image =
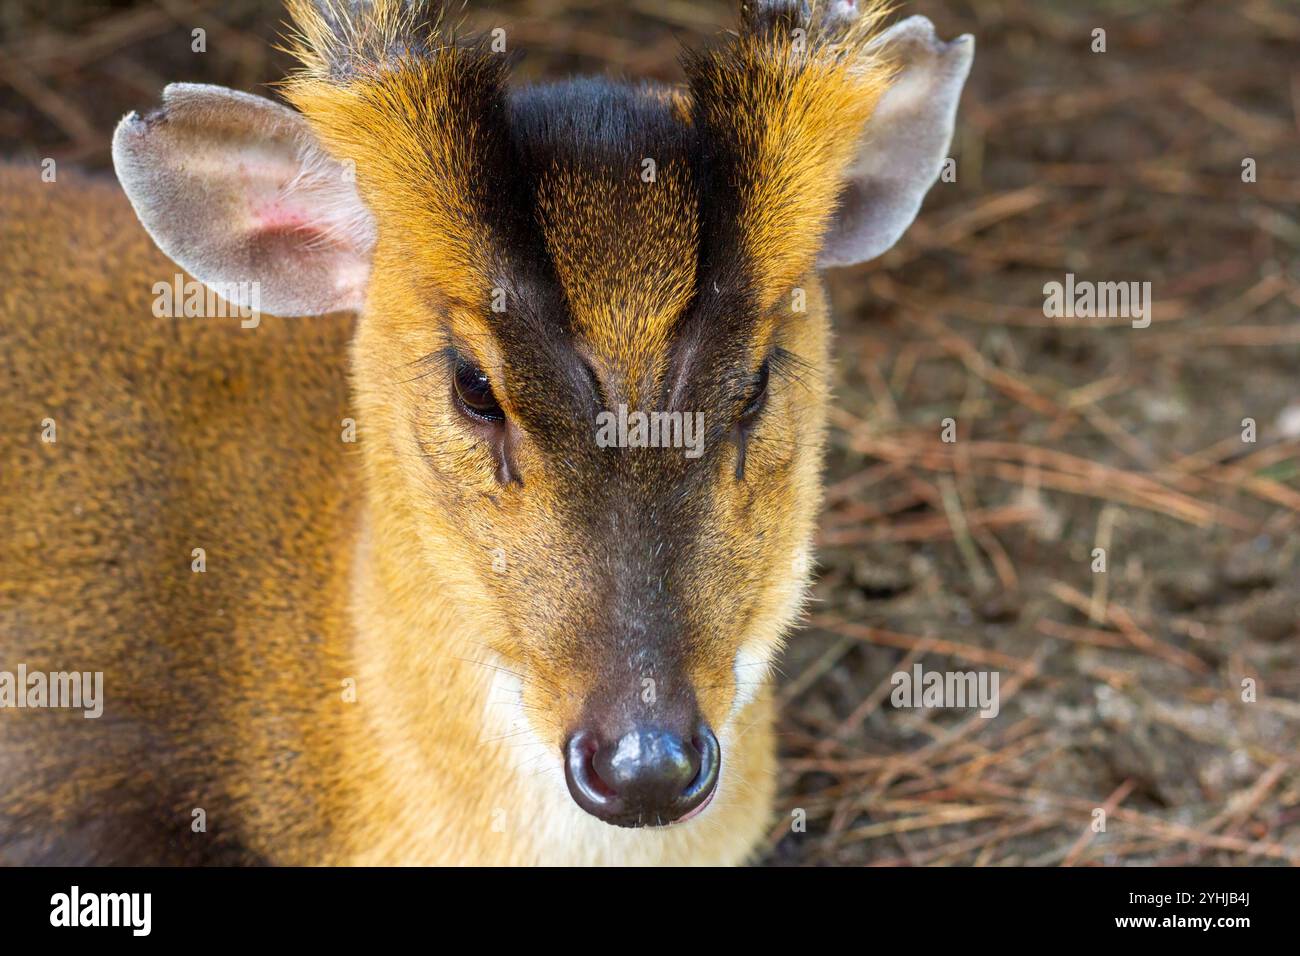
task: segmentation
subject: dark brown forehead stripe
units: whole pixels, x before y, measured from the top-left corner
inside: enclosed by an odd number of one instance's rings
[[[520,91],[512,99],[512,125],[523,156],[535,180],[536,214],[578,338],[585,344],[615,400],[636,402],[643,392],[659,383],[674,324],[695,294],[698,254],[698,194],[693,177],[694,134],[662,91],[592,80],[579,80]]]

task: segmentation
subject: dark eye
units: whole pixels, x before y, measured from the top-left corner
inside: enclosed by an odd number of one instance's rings
[[[473,420],[486,423],[494,424],[504,422],[504,413],[497,401],[488,378],[484,372],[462,357],[456,356],[453,373],[453,392],[455,402],[462,412]]]
[[[768,388],[769,374],[769,360],[765,360],[762,364],[756,377],[751,395],[737,423],[742,430],[749,428],[754,422],[765,406]]]

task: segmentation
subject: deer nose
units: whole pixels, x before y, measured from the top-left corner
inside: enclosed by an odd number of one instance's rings
[[[689,739],[659,727],[637,727],[612,742],[602,743],[592,730],[579,730],[566,743],[566,782],[572,797],[582,809],[605,822],[622,827],[662,826],[686,819],[705,808],[716,788],[721,762],[719,743],[709,727],[701,722]]]

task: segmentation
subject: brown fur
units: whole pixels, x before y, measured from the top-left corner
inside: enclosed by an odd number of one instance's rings
[[[41,183],[38,167],[0,167],[0,248],[9,278],[0,291],[0,347],[4,402],[0,404],[0,668],[105,671],[105,716],[89,721],[76,711],[0,711],[0,861],[113,862],[263,856],[310,862],[336,821],[348,780],[337,760],[339,680],[353,671],[345,644],[349,554],[356,513],[355,446],[339,442],[340,420],[349,414],[345,355],[353,320],[345,315],[302,321],[269,318],[252,336],[234,320],[153,318],[151,285],[177,271],[140,230],[116,183],[60,173],[58,183]],[[209,834],[190,833],[192,808],[207,810]],[[206,549],[208,573],[191,573],[191,551]],[[41,421],[56,421],[57,443],[41,442]],[[277,834],[272,846],[257,831]]]
[[[112,185],[6,167],[1,205],[6,269],[0,320],[5,398],[0,428],[0,666],[105,671],[107,705],[100,722],[58,712],[0,713],[0,860],[262,860],[293,863],[734,863],[744,860],[768,823],[775,760],[765,668],[801,603],[817,506],[827,387],[829,319],[812,263],[849,153],[888,78],[888,67],[862,60],[868,28],[818,36],[802,54],[762,23],[690,65],[691,90],[628,92],[627,113],[665,132],[652,143],[527,139],[528,111],[508,100],[501,61],[383,3],[365,23],[292,0],[303,70],[285,89],[335,159],[351,160],[378,229],[364,318],[265,319],[252,333],[230,320],[152,318],[150,285],[177,271],[151,244]],[[564,791],[558,752],[580,720],[614,720],[652,675],[669,707],[697,706],[722,740],[723,777],[716,801],[699,819],[663,830],[618,830],[581,813]],[[675,451],[594,448],[584,366],[594,369],[605,404],[705,411],[709,452],[694,464]],[[486,369],[511,423],[498,449],[467,428],[449,401],[449,344]],[[777,346],[787,357],[752,436],[731,432],[758,363]],[[646,149],[659,149],[656,183],[639,180]],[[39,442],[44,417],[58,422],[58,444]],[[359,445],[339,441],[346,417],[358,421]],[[190,832],[194,807],[207,810],[209,833]],[[207,549],[207,573],[190,571],[192,548]],[[489,311],[494,288],[507,290],[507,313]],[[795,286],[807,293],[807,311],[790,309]],[[343,700],[344,680],[356,680],[357,702]]]

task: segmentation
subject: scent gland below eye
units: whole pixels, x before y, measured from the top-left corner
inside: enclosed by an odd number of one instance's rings
[[[483,371],[462,356],[456,354],[453,358],[452,391],[453,402],[460,412],[472,422],[479,424],[498,425],[504,422],[505,416],[493,392],[490,381]]]

